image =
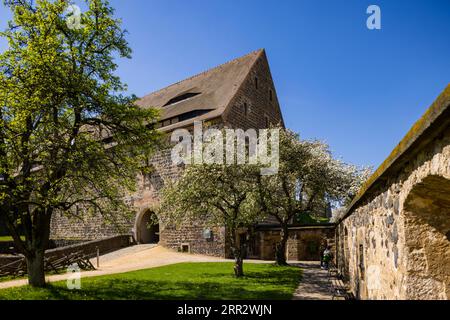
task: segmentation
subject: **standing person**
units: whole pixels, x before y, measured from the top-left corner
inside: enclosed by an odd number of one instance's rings
[[[327,241],[326,239],[322,239],[321,243],[320,244],[319,250],[320,260],[320,267],[323,268],[323,258],[324,252],[326,249],[328,245],[327,246]]]
[[[328,245],[323,254],[323,265],[325,269],[328,269],[329,265],[329,263],[331,260],[331,249]]]

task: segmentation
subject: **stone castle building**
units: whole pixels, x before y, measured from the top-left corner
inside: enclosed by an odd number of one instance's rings
[[[335,225],[311,226],[291,226],[286,255],[291,260],[318,260],[318,246],[325,237],[334,248],[336,264],[348,283],[353,294],[360,299],[450,299],[450,90],[449,86],[410,131],[370,179],[349,207],[345,216]],[[179,128],[192,129],[194,121],[202,121],[205,126],[240,128],[266,128],[271,124],[284,123],[265,51],[259,50],[145,96],[138,102],[142,107],[149,106],[161,109],[160,130],[167,133]],[[162,226],[147,227],[165,180],[178,177],[183,168],[172,164],[169,150],[158,152],[151,161],[153,172],[139,177],[139,191],[130,198],[130,204],[136,208],[136,216],[124,224],[126,231],[139,243],[157,243],[175,249],[218,256],[228,256],[224,227],[210,228],[200,222],[187,222],[180,227]],[[113,226],[105,224],[100,217],[88,217],[84,222],[74,221],[62,216],[55,216],[52,222],[52,238],[98,239],[116,235],[118,231]],[[275,224],[266,223],[258,226],[249,242],[247,257],[273,259],[276,241],[279,237],[279,227]]]
[[[325,238],[334,249],[335,262],[353,294],[360,299],[450,299],[450,85],[413,127],[369,180],[348,208],[344,217],[335,224],[315,226],[290,226],[286,256],[293,260],[319,260],[318,247]],[[259,50],[143,97],[138,103],[143,107],[155,107],[161,110],[160,130],[169,134],[177,128],[192,129],[194,121],[202,121],[204,127],[210,126],[249,129],[267,128],[271,124],[284,123],[265,51]],[[155,225],[148,229],[148,223],[159,200],[159,193],[166,180],[178,177],[184,168],[171,163],[170,150],[163,150],[154,155],[151,161],[152,172],[138,176],[139,191],[128,198],[130,205],[135,208],[136,214],[131,220],[122,222],[122,232],[96,216],[86,217],[83,222],[59,215],[53,217],[50,236],[55,239],[95,240],[128,233],[137,243],[156,243],[173,249],[219,256],[228,256],[225,227],[211,228],[198,221],[186,223],[179,227]],[[275,244],[279,237],[279,226],[268,221],[256,227],[253,236],[248,242],[247,258],[274,259]]]
[[[375,173],[349,207],[346,215],[338,224],[336,230],[336,260],[339,268],[344,275],[356,297],[362,299],[450,299],[450,86],[449,85],[424,115],[412,128]]]
[[[144,97],[137,104],[143,107],[154,107],[160,109],[162,113],[159,125],[161,131],[170,134],[173,130],[181,128],[192,129],[194,121],[202,121],[204,127],[210,126],[247,129],[251,128],[258,129],[267,128],[272,124],[283,124],[283,119],[265,51],[259,50],[179,82]],[[130,198],[130,204],[136,208],[136,217],[132,220],[124,223],[125,230],[139,243],[157,242],[170,248],[185,250],[191,252],[222,256],[226,255],[225,230],[219,227],[210,230],[200,222],[188,222],[179,228],[168,226],[157,226],[147,227],[153,213],[152,209],[158,202],[158,194],[164,184],[165,179],[177,178],[183,167],[172,165],[170,150],[158,152],[151,161],[152,173],[138,177],[140,190]],[[51,237],[57,239],[78,239],[91,240],[116,235],[118,231],[116,227],[104,223],[100,216],[87,217],[83,222],[58,215],[52,220]]]

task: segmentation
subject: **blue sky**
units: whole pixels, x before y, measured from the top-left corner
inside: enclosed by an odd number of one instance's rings
[[[450,82],[450,1],[352,0],[332,1],[218,0],[111,0],[117,16],[123,18],[124,26],[130,33],[128,39],[134,52],[132,61],[120,61],[119,74],[129,86],[130,91],[140,96],[259,48],[266,48],[286,124],[290,128],[299,132],[303,138],[316,138],[327,141],[336,155],[354,164],[378,166],[406,133],[412,125]],[[372,4],[380,5],[382,17],[382,30],[368,30],[366,26],[366,8]],[[0,13],[0,27],[4,26],[8,15],[2,7]]]

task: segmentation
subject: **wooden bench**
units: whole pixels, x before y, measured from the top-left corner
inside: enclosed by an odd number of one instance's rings
[[[328,277],[331,282],[331,280],[333,277],[337,277],[339,276],[339,272],[336,266],[333,262],[329,262],[328,273]]]
[[[343,298],[346,300],[353,300],[354,298],[351,292],[349,292],[348,288],[344,282],[343,277],[336,265],[331,261],[329,264],[328,273],[328,277],[330,284],[330,288],[332,295],[332,299],[339,298]]]
[[[332,295],[333,293],[332,299],[335,300],[335,298],[339,298],[340,297],[345,299],[346,300],[350,300],[350,296],[347,290],[347,288],[344,282],[339,278],[332,278],[334,279],[331,279]]]

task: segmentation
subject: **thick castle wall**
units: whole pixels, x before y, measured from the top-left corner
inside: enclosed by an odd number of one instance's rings
[[[403,154],[377,179],[377,183],[370,188],[351,209],[348,216],[338,225],[336,232],[336,251],[338,267],[348,281],[352,292],[360,299],[450,299],[450,131],[448,109],[441,114],[439,119],[433,122],[422,132],[415,135],[408,151]],[[443,95],[440,101],[444,105],[448,102]]]
[[[104,219],[98,215],[83,215],[83,220],[73,218],[63,214],[56,214],[52,217],[51,226],[51,239],[74,239],[93,240],[105,238],[121,234],[125,234],[136,235],[136,223],[138,219],[138,215],[142,214],[147,210],[151,210],[158,202],[159,191],[161,190],[164,184],[164,180],[171,179],[176,179],[183,168],[173,165],[170,156],[170,150],[164,150],[156,153],[152,158],[149,164],[153,169],[152,173],[137,176],[137,192],[129,196],[126,200],[129,205],[135,209],[137,215],[129,217],[122,216],[118,216],[114,224],[106,223]]]

